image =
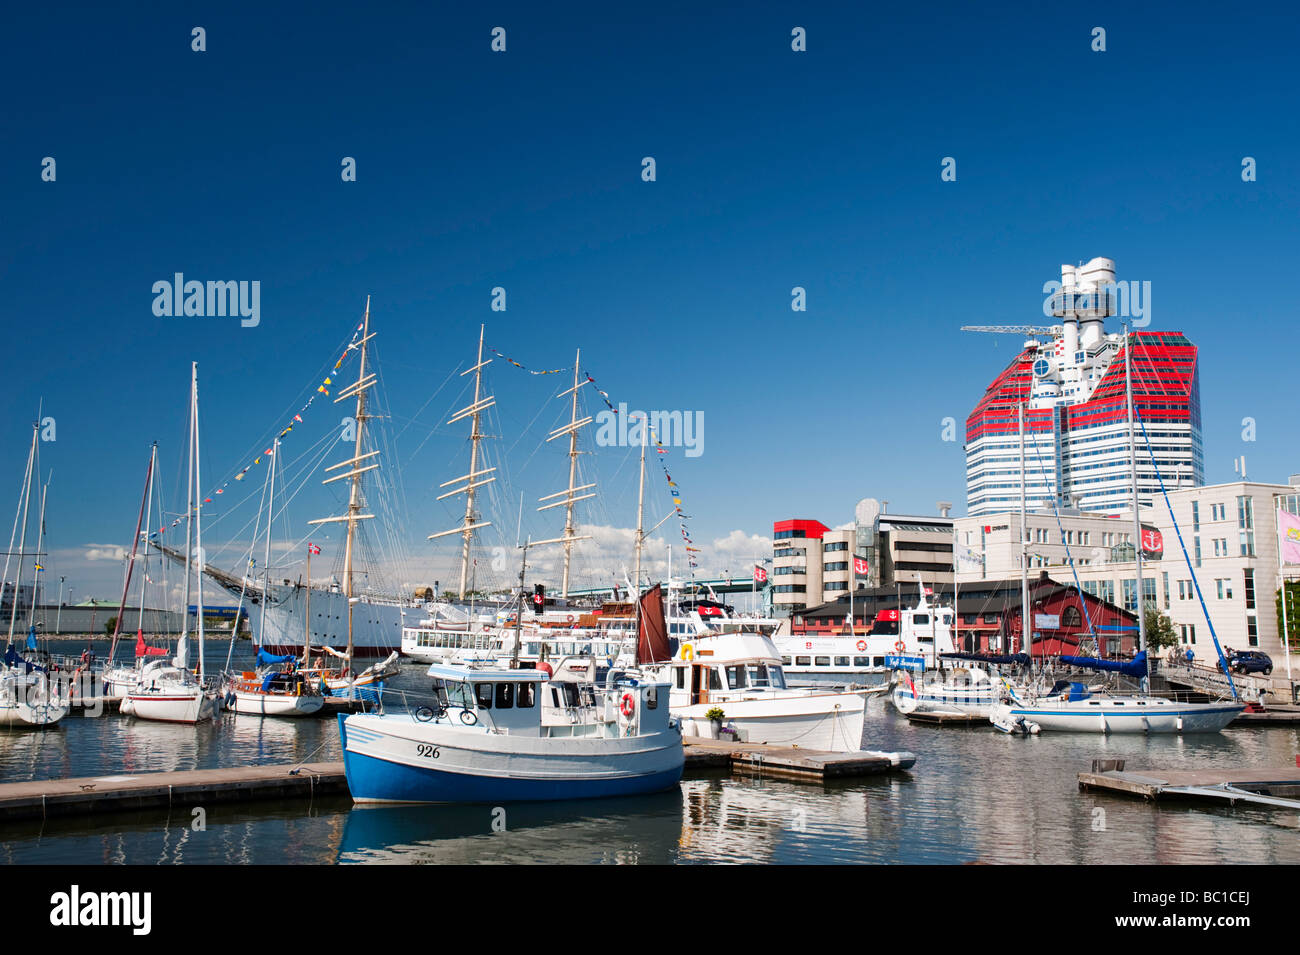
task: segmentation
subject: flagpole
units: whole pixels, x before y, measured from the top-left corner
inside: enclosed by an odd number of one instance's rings
[[[309,662],[310,644],[310,603],[311,581],[310,567],[312,552],[312,545],[309,541],[307,554],[306,573],[305,608],[304,615],[305,621],[303,667],[307,666]],[[236,629],[239,623],[236,619]]]

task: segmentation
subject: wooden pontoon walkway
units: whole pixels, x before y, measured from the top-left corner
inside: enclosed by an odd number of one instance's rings
[[[1104,792],[1141,798],[1152,801],[1174,799],[1235,803],[1240,802],[1300,809],[1300,767],[1260,767],[1244,769],[1208,768],[1193,770],[1125,770],[1120,760],[1118,767],[1113,769],[1103,765],[1094,765],[1094,771],[1078,773],[1078,785],[1081,790]]]
[[[0,784],[0,822],[84,815],[114,811],[149,810],[263,800],[308,799],[319,796],[347,795],[348,790],[342,762],[279,764],[155,773],[126,774]],[[790,747],[688,738],[685,742],[687,770],[722,769],[816,782],[832,778],[848,778],[910,769],[916,759],[911,754],[855,753],[829,753]]]

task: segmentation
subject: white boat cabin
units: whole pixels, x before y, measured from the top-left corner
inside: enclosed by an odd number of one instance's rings
[[[663,730],[668,726],[669,713],[666,684],[645,681],[624,671],[613,671],[604,686],[572,680],[550,680],[544,671],[533,669],[476,668],[434,664],[429,669],[437,706],[417,708],[413,716],[423,722],[444,722],[503,735],[556,737],[561,736],[631,736]]]
[[[784,691],[787,687],[782,662],[770,637],[758,632],[739,631],[702,637],[681,643],[674,658],[667,666],[672,687],[671,694],[673,707],[681,707],[751,697],[765,692]]]

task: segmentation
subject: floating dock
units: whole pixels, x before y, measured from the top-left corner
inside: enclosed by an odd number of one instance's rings
[[[309,799],[320,796],[347,795],[348,789],[342,762],[266,765],[154,773],[128,774],[0,784],[0,822],[84,815],[115,811],[150,810],[264,800]],[[688,738],[684,743],[687,770],[728,769],[734,772],[768,775],[810,782],[894,772],[910,768],[916,760],[912,753],[834,753],[773,745],[717,741]]]
[[[987,716],[961,713],[934,713],[914,712],[906,715],[909,723],[924,725],[955,726],[974,728],[991,728],[992,724]]]
[[[1261,711],[1245,711],[1235,717],[1229,725],[1233,727],[1252,726],[1268,726],[1272,725],[1293,726],[1300,725],[1300,706],[1288,705],[1269,706]]]
[[[843,753],[818,751],[780,745],[712,740],[693,737],[684,737],[685,770],[717,768],[729,769],[734,772],[781,777],[797,781],[818,782],[835,778],[852,778],[906,770],[914,765],[916,758],[912,753],[889,753],[865,751]]]
[[[170,772],[111,775],[60,780],[20,782],[0,785],[0,822],[95,814],[99,812],[163,809],[223,803],[347,794],[348,790],[341,762],[288,765],[284,764]]]
[[[1150,800],[1195,800],[1234,804],[1241,802],[1300,810],[1300,767],[1264,767],[1245,769],[1210,768],[1194,770],[1125,770],[1123,760],[1097,760],[1092,771],[1078,773],[1078,785],[1081,790],[1111,793]]]

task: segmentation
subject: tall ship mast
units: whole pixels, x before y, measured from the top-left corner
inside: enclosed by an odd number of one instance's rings
[[[375,336],[369,329],[369,296],[363,318],[347,348],[359,350],[358,377],[333,396],[336,403],[355,399],[355,430],[349,458],[326,468],[325,484],[349,481],[346,511],[342,514],[310,521],[311,526],[338,524],[346,526],[341,576],[315,588],[310,580],[275,579],[268,564],[264,575],[250,574],[245,567],[231,572],[206,564],[203,573],[233,596],[242,598],[247,609],[250,632],[260,635],[260,646],[271,654],[301,654],[309,644],[315,651],[327,648],[342,657],[346,649],[349,662],[366,657],[386,657],[400,648],[402,627],[408,614],[419,614],[418,602],[372,585],[361,561],[363,538],[358,532],[360,523],[376,517],[369,512],[362,476],[379,468],[379,450],[367,451],[372,413],[368,393],[378,382],[368,344]],[[158,549],[172,560],[184,561],[183,554],[159,544]]]
[[[366,391],[376,383],[376,376],[367,370],[367,344],[373,336],[369,330],[369,296],[367,296],[362,335],[359,342],[360,356],[357,380],[339,393],[334,400],[335,404],[356,396],[354,453],[352,458],[327,467],[327,472],[347,467],[349,470],[325,479],[322,483],[328,484],[341,480],[350,481],[348,506],[346,515],[311,520],[308,524],[346,523],[347,529],[344,557],[343,592],[346,602],[347,636],[347,667],[351,673],[355,645],[354,622],[354,582],[353,578],[355,535],[358,522],[373,519],[374,514],[362,514],[361,475],[379,467],[379,462],[365,463],[379,455],[378,451],[364,452],[365,423],[368,417],[366,410]]]
[[[481,325],[476,365],[460,373],[462,377],[471,373],[475,374],[474,398],[471,404],[455,412],[446,423],[453,424],[468,417],[471,421],[471,452],[469,473],[443,483],[440,487],[445,488],[454,485],[461,485],[438,496],[437,501],[461,494],[467,495],[465,513],[460,526],[429,535],[428,539],[432,540],[456,534],[462,535],[462,548],[457,596],[463,598],[467,590],[471,561],[472,542],[477,530],[491,525],[491,521],[480,521],[475,508],[476,490],[495,481],[494,466],[479,471],[480,443],[484,437],[481,426],[481,413],[495,405],[495,397],[482,395],[483,386],[482,371],[493,359],[483,359],[483,350],[485,326]]]
[[[577,535],[574,519],[574,503],[596,496],[594,492],[583,494],[579,493],[595,488],[595,482],[576,487],[578,450],[577,445],[578,430],[594,421],[590,415],[578,420],[578,391],[586,381],[579,381],[580,349],[575,354],[573,386],[555,397],[560,398],[571,397],[571,414],[569,423],[552,431],[546,440],[548,442],[567,435],[569,439],[569,475],[568,486],[565,490],[540,498],[539,502],[551,501],[538,508],[539,512],[564,505],[566,512],[564,535],[556,540],[563,544],[564,552],[561,597],[568,599],[573,544],[588,537]]]

